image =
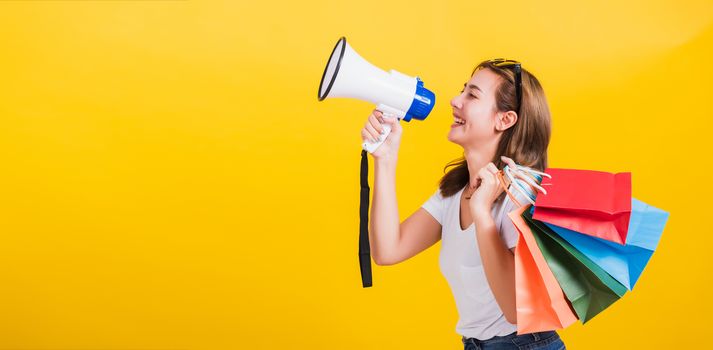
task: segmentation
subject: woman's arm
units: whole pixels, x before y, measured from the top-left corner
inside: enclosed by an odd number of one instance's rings
[[[374,261],[378,265],[393,265],[408,259],[435,244],[441,237],[441,224],[423,208],[419,208],[400,225],[395,186],[395,174],[396,160],[376,159],[375,164],[375,181],[369,233],[370,237],[370,247]]]
[[[515,260],[513,251],[509,250],[501,238],[492,214],[492,203],[504,192],[496,175],[499,169],[491,162],[477,172],[476,178],[480,183],[470,199],[469,206],[474,222],[479,249],[486,277],[490,287],[507,321],[516,325]]]
[[[396,118],[388,118],[384,121],[391,125],[392,131],[381,146],[376,149],[372,155],[374,159],[374,177],[373,200],[371,208],[371,219],[369,223],[370,250],[376,265],[393,265],[411,257],[431,246],[440,239],[441,227],[440,223],[425,210],[420,208],[400,224],[396,195],[396,182],[395,178],[399,144],[402,130]],[[381,116],[381,112],[375,110],[370,116],[362,132],[363,141],[369,138],[378,139],[382,129],[381,121],[376,118]]]
[[[515,267],[514,254],[512,250],[508,249],[498,233],[495,221],[490,212],[473,212],[474,221],[476,236],[483,265],[486,276],[491,289],[507,321],[512,324],[516,324],[515,271]]]
[[[374,187],[373,200],[371,208],[371,219],[369,223],[370,248],[374,261],[378,264],[389,264],[391,257],[398,248],[399,238],[399,216],[395,188],[396,156],[390,158],[386,157],[380,158],[376,158],[374,162]]]

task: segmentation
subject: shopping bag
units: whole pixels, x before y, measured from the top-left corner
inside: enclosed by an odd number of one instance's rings
[[[508,214],[519,233],[519,238],[515,251],[516,306],[517,314],[517,333],[522,334],[553,330],[565,328],[577,321],[577,317],[554,276],[538,247],[528,225],[523,221],[521,214],[531,206],[527,205],[514,210]]]
[[[551,230],[548,226],[541,222],[533,219],[531,210],[527,210],[521,215],[528,224],[538,246],[551,270],[582,323],[586,323],[623,296],[628,289],[608,274],[591,260]]]
[[[572,230],[547,223],[545,224],[579,251],[585,255],[628,289],[631,290],[634,286],[654,252],[658,244],[669,214],[664,211],[636,199],[632,198],[632,208],[626,244],[622,245],[599,238],[581,234]]]
[[[535,204],[534,219],[621,244],[625,244],[631,210],[631,172],[613,174],[599,171],[549,168],[545,170],[552,178],[544,178],[541,185],[547,189],[549,193],[537,195]]]

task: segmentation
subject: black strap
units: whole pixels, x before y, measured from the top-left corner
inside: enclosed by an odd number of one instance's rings
[[[361,186],[360,197],[360,222],[359,245],[359,262],[363,288],[370,287],[372,286],[372,278],[371,265],[370,248],[368,228],[368,221],[369,199],[370,190],[368,182],[368,159],[366,150],[361,150],[361,159],[360,182]]]

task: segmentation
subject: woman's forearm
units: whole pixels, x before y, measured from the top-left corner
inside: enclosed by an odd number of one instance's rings
[[[371,216],[369,225],[370,249],[375,262],[378,264],[389,264],[390,259],[396,251],[399,240],[399,228],[400,224],[397,203],[395,186],[396,164],[396,158],[376,158],[374,162],[375,173],[373,195],[373,200],[371,208]]]
[[[516,324],[515,271],[514,255],[506,246],[498,233],[495,222],[490,212],[473,215],[479,249],[486,277],[496,300],[509,323]]]

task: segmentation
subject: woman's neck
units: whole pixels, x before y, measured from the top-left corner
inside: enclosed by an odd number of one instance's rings
[[[477,148],[465,148],[464,156],[467,162],[470,180],[469,185],[473,186],[477,184],[477,176],[479,171],[494,159],[498,144],[494,142],[489,145],[484,145]]]

